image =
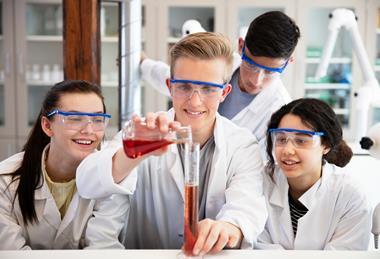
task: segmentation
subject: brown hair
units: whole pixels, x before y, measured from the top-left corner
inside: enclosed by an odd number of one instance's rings
[[[228,82],[230,79],[232,71],[233,51],[229,39],[221,34],[217,33],[209,32],[200,32],[198,33],[190,34],[182,39],[173,46],[170,50],[170,57],[171,75],[173,75],[174,67],[177,60],[182,57],[190,58],[195,59],[207,60],[219,58],[224,58],[227,64],[226,69],[224,81]]]

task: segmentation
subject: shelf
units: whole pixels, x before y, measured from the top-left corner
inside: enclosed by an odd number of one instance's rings
[[[62,42],[63,38],[62,36],[54,35],[30,35],[26,37],[28,41],[43,42]]]
[[[118,41],[118,37],[114,36],[102,36],[101,38],[101,42],[112,43],[117,43]]]
[[[53,81],[49,81],[37,80],[30,80],[32,81],[27,81],[27,85],[30,86],[52,86],[56,84],[58,82]]]
[[[168,37],[167,40],[168,43],[176,43],[182,38],[176,37]]]
[[[348,115],[350,113],[349,110],[350,109],[342,108],[335,108],[333,109],[336,114],[339,115]]]
[[[335,57],[331,58],[329,64],[350,64],[352,61],[352,59],[347,57],[342,57],[338,58],[338,57],[333,58]],[[321,60],[321,58],[306,58],[306,63],[311,64],[319,64]]]
[[[351,88],[352,87],[348,84],[338,83],[306,83],[305,86],[305,90],[350,90]]]
[[[101,87],[118,87],[118,82],[116,81],[102,81],[101,83]]]

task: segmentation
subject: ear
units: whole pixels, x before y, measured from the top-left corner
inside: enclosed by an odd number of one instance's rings
[[[224,87],[220,101],[221,102],[223,102],[229,93],[231,92],[232,88],[231,84],[228,84]]]
[[[331,148],[324,147],[323,151],[323,155],[325,155],[329,153],[331,149]]]
[[[171,91],[170,78],[167,78],[165,81],[165,82],[171,96]]]
[[[51,121],[44,116],[42,116],[41,119],[41,127],[44,132],[47,136],[51,137],[55,134],[53,134],[53,130],[51,128]]]
[[[241,37],[239,37],[238,44],[238,51],[241,56],[242,54],[242,50],[244,46],[245,43],[243,38]]]
[[[295,60],[294,54],[293,53],[290,57],[288,62],[291,63],[293,63]]]

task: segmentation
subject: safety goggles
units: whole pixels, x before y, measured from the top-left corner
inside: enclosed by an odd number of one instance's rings
[[[272,141],[275,147],[282,147],[286,146],[289,140],[291,141],[294,147],[302,149],[310,149],[315,147],[321,144],[321,136],[325,136],[325,132],[316,132],[312,131],[302,130],[287,128],[277,128],[273,129],[269,129],[268,132],[270,133]]]
[[[270,78],[279,76],[284,70],[285,69],[287,65],[289,60],[287,60],[283,66],[277,68],[269,67],[259,64],[254,61],[248,57],[245,53],[245,46],[244,44],[242,51],[242,67],[246,69],[252,73],[259,73],[262,71],[264,76]]]
[[[73,112],[66,112],[56,109],[47,114],[48,118],[53,116],[57,116],[62,124],[69,129],[76,130],[80,130],[84,128],[89,124],[91,124],[93,131],[104,131],[108,123],[111,116],[110,114],[102,113],[95,113]]]
[[[214,99],[218,97],[220,93],[224,88],[226,84],[220,84],[209,82],[190,80],[174,79],[174,78],[170,80],[171,86],[171,91],[173,96],[181,98],[185,98],[187,99],[191,98],[194,92],[197,92],[201,99]]]

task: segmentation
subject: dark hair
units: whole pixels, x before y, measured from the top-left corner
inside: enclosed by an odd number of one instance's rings
[[[289,59],[294,50],[300,37],[300,31],[298,27],[292,19],[282,12],[278,11],[270,11],[272,12],[267,12],[259,16],[251,22],[245,38],[245,43],[250,52],[254,56],[261,56],[273,58],[278,58]]]
[[[295,100],[283,106],[272,115],[268,125],[268,129],[273,128],[277,128],[281,120],[285,115],[292,114],[299,117],[304,124],[316,131],[325,133],[325,135],[321,137],[322,144],[331,149],[327,154],[323,156],[322,163],[323,165],[326,161],[343,168],[350,160],[353,154],[351,149],[342,138],[342,128],[338,119],[332,108],[327,104],[321,100],[310,98],[300,98],[302,99]],[[266,168],[269,173],[273,174],[275,166],[274,159],[272,153],[273,145],[271,137],[269,132],[267,132],[267,149],[266,147],[267,155],[269,160]]]
[[[13,202],[13,207],[17,195],[22,214],[25,224],[37,222],[38,220],[35,209],[34,202],[34,191],[42,187],[41,177],[43,182],[41,167],[41,159],[43,150],[50,141],[50,139],[44,132],[41,126],[41,118],[57,107],[62,96],[66,94],[79,93],[95,93],[102,100],[104,112],[106,112],[103,95],[99,86],[83,80],[67,80],[56,84],[47,92],[37,119],[31,131],[27,141],[23,148],[24,154],[20,167],[12,174],[12,182],[19,180],[18,185]]]

